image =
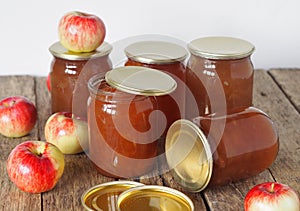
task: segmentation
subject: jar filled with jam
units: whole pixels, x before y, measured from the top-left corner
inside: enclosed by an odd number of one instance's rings
[[[191,120],[179,120],[172,124],[168,132],[166,140],[166,155],[167,161],[173,175],[177,182],[189,191],[198,192],[202,190],[207,186],[223,185],[241,179],[250,177],[258,174],[269,167],[275,161],[278,151],[279,145],[277,131],[268,115],[256,108],[252,107],[233,109],[225,115],[219,115],[215,114],[211,115],[196,117]]]
[[[188,44],[188,48],[191,54],[187,66],[186,83],[189,91],[187,94],[187,106],[186,111],[188,119],[198,116],[220,112],[226,113],[226,111],[231,109],[252,106],[253,82],[253,66],[250,57],[254,50],[254,46],[250,43],[244,40],[230,37],[204,37],[192,41]]]
[[[128,59],[125,63],[125,66],[142,66],[151,68],[159,70],[164,72],[168,74],[176,80],[177,86],[176,90],[169,95],[164,96],[158,99],[159,108],[164,114],[167,120],[165,133],[163,135],[164,139],[166,132],[168,128],[174,121],[184,117],[185,109],[185,75],[186,73],[185,60],[188,54],[187,50],[183,47],[174,43],[162,41],[140,41],[130,45],[125,48],[125,53]]]
[[[89,94],[87,83],[90,78],[97,73],[106,72],[111,69],[112,65],[108,55],[112,51],[112,46],[105,42],[98,48],[95,51],[86,53],[77,53],[69,51],[62,46],[59,42],[55,42],[49,49],[53,57],[50,74],[51,88],[52,113],[61,111],[68,112],[73,112],[75,116],[82,119],[86,120],[86,105]]]
[[[176,89],[176,81],[171,77],[157,70],[143,67],[135,67],[129,66],[116,68],[106,73],[105,78],[101,75],[97,75],[90,79],[89,84],[90,96],[88,102],[88,113],[89,143],[88,156],[95,165],[98,171],[104,175],[117,178],[133,178],[147,173],[154,169],[158,148],[158,140],[163,131],[161,124],[161,114],[158,110],[157,102],[157,98],[170,93]]]

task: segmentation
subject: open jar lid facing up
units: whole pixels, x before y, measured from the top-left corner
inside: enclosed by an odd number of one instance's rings
[[[205,188],[208,184],[210,180],[212,174],[213,164],[212,153],[208,141],[206,137],[199,127],[192,122],[188,120],[181,119],[174,122],[170,127],[167,134],[165,146],[167,162],[172,174],[177,182],[186,190],[192,192],[199,192]]]
[[[125,48],[125,53],[127,57],[135,61],[148,64],[164,64],[171,63],[184,60],[187,56],[188,55],[187,50],[183,47],[179,45],[172,43],[160,41],[144,41],[140,42],[137,42],[130,45]]]
[[[56,42],[49,47],[49,50],[53,56],[63,59],[72,60],[85,60],[93,58],[105,56],[109,54],[112,50],[112,46],[106,42],[103,42],[95,51],[89,52],[85,52],[79,53],[70,51],[64,47],[62,46],[60,42]]]
[[[209,59],[225,60],[228,59],[237,59],[244,58],[252,54],[255,49],[255,48],[252,44],[247,41],[241,39],[229,37],[205,37],[203,38],[195,39],[188,44],[188,48],[191,53],[191,54]]]
[[[169,94],[175,90],[177,86],[176,81],[172,77],[167,74],[155,69],[137,66],[127,66],[123,67],[119,67],[109,71],[106,73],[105,78],[106,82],[111,86],[119,90],[127,93],[140,95],[151,96],[159,96]]]

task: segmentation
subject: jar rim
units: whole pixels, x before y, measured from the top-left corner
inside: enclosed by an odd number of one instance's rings
[[[249,56],[254,52],[255,48],[251,43],[245,40],[237,38],[232,37],[218,36],[212,37],[205,37],[196,39],[192,41],[188,44],[188,48],[191,54],[205,58],[210,59],[223,60],[236,59],[240,59],[245,58]]]
[[[109,43],[105,42],[102,43],[95,51],[89,52],[85,52],[79,53],[70,51],[64,47],[62,45],[59,41],[57,42],[56,42],[49,47],[49,50],[52,55],[58,58],[70,60],[86,60],[90,59],[95,58],[106,56],[112,51],[112,47]]]
[[[147,96],[160,96],[169,94],[176,90],[177,86],[177,82],[169,75],[159,70],[140,66],[125,66],[123,67],[119,67],[111,70],[106,73],[105,78],[108,84],[115,88],[119,90],[127,93],[140,95]]]
[[[126,56],[130,59],[134,61],[149,64],[167,64],[171,63],[180,62],[184,60],[187,56],[188,54],[187,50],[183,47],[174,43],[162,41],[143,41],[139,42],[133,43],[126,47],[124,51],[125,51]]]
[[[112,87],[106,82],[105,77],[105,73],[98,73],[89,79],[88,84],[88,88],[91,95],[102,101],[107,102],[125,101],[132,100],[132,97],[128,97],[130,96],[134,96],[134,101],[145,99],[148,96],[136,95],[130,94],[119,90],[113,87]],[[111,88],[111,90],[104,90],[99,88],[100,85],[105,83],[107,85],[106,86]]]

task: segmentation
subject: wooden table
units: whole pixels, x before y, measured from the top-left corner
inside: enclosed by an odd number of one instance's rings
[[[299,116],[300,108],[300,69],[273,69],[268,71],[260,70],[255,70],[254,97],[254,105],[267,113],[275,123],[279,132],[280,142],[280,150],[277,158],[271,167],[258,175],[248,179],[235,182],[225,186],[206,189],[200,193],[187,193],[194,203],[196,210],[218,210],[222,211],[227,210],[243,210],[243,201],[247,192],[256,184],[267,181],[275,181],[287,184],[292,187],[300,194],[300,114]],[[26,140],[44,140],[44,126],[47,119],[50,115],[50,97],[46,87],[46,78],[42,77],[24,76],[2,76],[0,79],[0,99],[12,95],[23,95],[31,99],[36,104],[38,112],[38,121],[35,127],[28,136],[18,139],[12,139],[4,137],[0,135],[0,181],[1,185],[0,194],[0,210],[7,210],[11,211],[20,210],[44,210],[48,211],[53,210],[83,210],[80,199],[83,192],[94,185],[113,180],[112,178],[105,177],[98,173],[84,153],[76,155],[69,155],[65,156],[65,160],[66,164],[64,174],[54,189],[48,192],[40,194],[30,194],[20,191],[9,179],[6,172],[6,160],[11,150],[18,144]],[[140,181],[146,184],[155,184],[169,186],[179,189],[170,175],[157,176],[152,178],[141,178]]]

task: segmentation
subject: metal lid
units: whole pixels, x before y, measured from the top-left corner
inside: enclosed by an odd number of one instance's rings
[[[208,184],[211,178],[213,165],[212,156],[211,150],[208,142],[205,136],[198,126],[192,122],[188,120],[177,120],[169,128],[167,133],[165,146],[167,162],[171,171],[176,181],[185,189],[192,192],[199,192],[205,188]]]
[[[252,54],[255,49],[255,48],[252,44],[247,41],[241,39],[229,37],[206,37],[204,38],[200,38],[192,41],[188,44],[188,48],[191,53],[195,55],[210,59],[220,59],[218,60],[235,59],[244,58]]]
[[[109,203],[107,200],[111,199],[113,196],[113,198],[117,198],[121,193],[131,188],[139,186],[143,186],[144,184],[138,182],[130,181],[124,181],[120,180],[122,181],[115,181],[103,183],[99,185],[97,185],[89,189],[82,194],[81,198],[81,202],[85,210],[108,210],[109,207],[113,206],[112,202]],[[116,210],[117,202],[118,201],[115,201],[115,207],[114,207]],[[107,202],[108,203],[103,203],[103,202]]]
[[[188,196],[181,192],[175,189],[169,187],[157,185],[145,185],[131,188],[125,191],[119,195],[117,202],[117,206],[118,210],[130,211],[135,210],[140,210],[144,207],[144,210],[169,210],[194,211],[194,205],[192,201]]]
[[[66,48],[62,46],[60,42],[56,42],[49,47],[49,50],[53,56],[64,59],[71,60],[86,60],[91,58],[100,57],[107,55],[112,51],[112,46],[106,42],[104,42],[94,51],[90,52],[86,52],[78,53],[67,50]]]
[[[124,67],[119,67],[111,70],[106,73],[105,79],[109,85],[119,90],[123,91],[127,93],[134,94],[149,96],[159,96],[168,94],[172,92],[176,89],[177,85],[176,81],[172,77],[165,73],[161,71],[154,69],[145,67],[137,66],[126,66]]]
[[[130,45],[125,48],[125,53],[127,57],[135,61],[148,64],[160,64],[171,63],[184,60],[187,56],[188,55],[187,50],[179,45],[172,43],[160,41],[143,41],[141,42],[137,42]]]

